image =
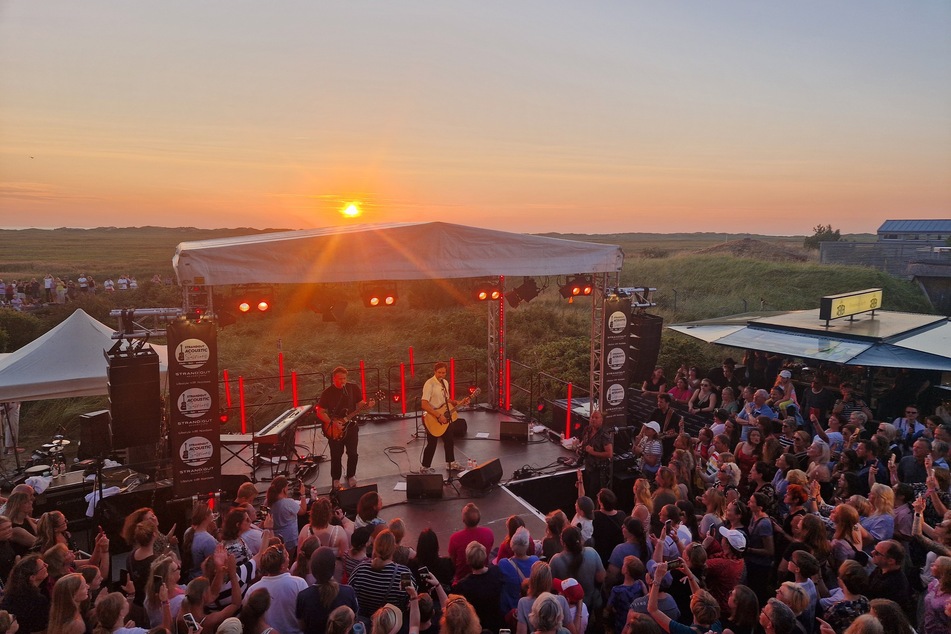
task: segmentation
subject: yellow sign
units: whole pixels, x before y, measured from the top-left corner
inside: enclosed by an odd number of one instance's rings
[[[868,289],[860,291],[830,296],[826,296],[821,299],[820,306],[819,319],[827,321],[851,316],[871,311],[882,309],[883,289]]]

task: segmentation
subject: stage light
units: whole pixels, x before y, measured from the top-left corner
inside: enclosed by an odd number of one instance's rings
[[[394,306],[398,299],[396,287],[381,286],[369,286],[362,289],[361,293],[365,307]]]
[[[473,288],[472,293],[474,298],[478,301],[499,301],[502,297],[502,291],[497,281],[487,281],[478,283]]]
[[[593,284],[590,276],[579,275],[570,278],[559,289],[560,294],[565,298],[570,300],[575,297],[586,296],[590,296],[593,292]]]
[[[506,294],[505,296],[511,307],[515,309],[521,302],[527,303],[539,295],[540,291],[534,278],[525,278],[522,284]]]
[[[230,297],[224,299],[216,298],[215,305],[220,307],[218,313],[219,317],[225,313],[230,312],[240,316],[261,315],[268,314],[274,306],[274,292],[272,287],[250,286],[236,286],[231,289]]]

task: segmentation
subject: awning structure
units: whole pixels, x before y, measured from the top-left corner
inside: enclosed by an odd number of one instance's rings
[[[668,326],[673,330],[718,345],[767,351],[800,358],[849,365],[946,371],[951,371],[951,321],[943,316],[883,311],[859,315],[852,321],[845,319],[831,321],[827,327],[817,310],[772,313],[748,313]]]
[[[103,353],[117,343],[111,338],[114,330],[91,317],[81,309],[77,309],[64,321],[46,333],[14,352],[0,358],[0,401],[29,401],[108,394],[107,375],[107,363]],[[161,372],[163,379],[167,369],[167,346],[150,344],[159,355]]]
[[[499,276],[539,276],[613,272],[621,270],[624,255],[619,246],[483,229],[441,222],[341,227],[274,233],[181,243],[177,247],[173,262],[179,282],[214,286],[219,285],[258,283],[287,284],[358,282],[380,280],[442,279]]]

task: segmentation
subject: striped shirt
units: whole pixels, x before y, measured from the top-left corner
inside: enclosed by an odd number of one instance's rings
[[[410,569],[403,565],[391,562],[376,571],[372,566],[372,560],[368,559],[354,570],[349,580],[349,584],[356,592],[360,607],[361,616],[372,617],[375,611],[387,603],[391,603],[404,611],[408,604],[408,595],[400,586],[401,575],[408,575],[413,583]]]

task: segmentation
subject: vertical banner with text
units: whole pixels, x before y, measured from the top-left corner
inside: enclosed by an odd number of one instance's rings
[[[629,367],[630,345],[629,337],[631,304],[630,298],[611,298],[605,300],[603,313],[605,321],[604,326],[604,346],[602,360],[602,388],[604,392],[601,396],[600,401],[605,427],[622,427],[627,425],[627,396],[629,381]]]
[[[217,362],[217,326],[211,322],[193,322],[181,320],[168,324],[167,335],[169,356],[168,366],[170,414],[169,419],[169,439],[173,470],[173,494],[178,497],[209,493],[221,489],[219,398]]]

